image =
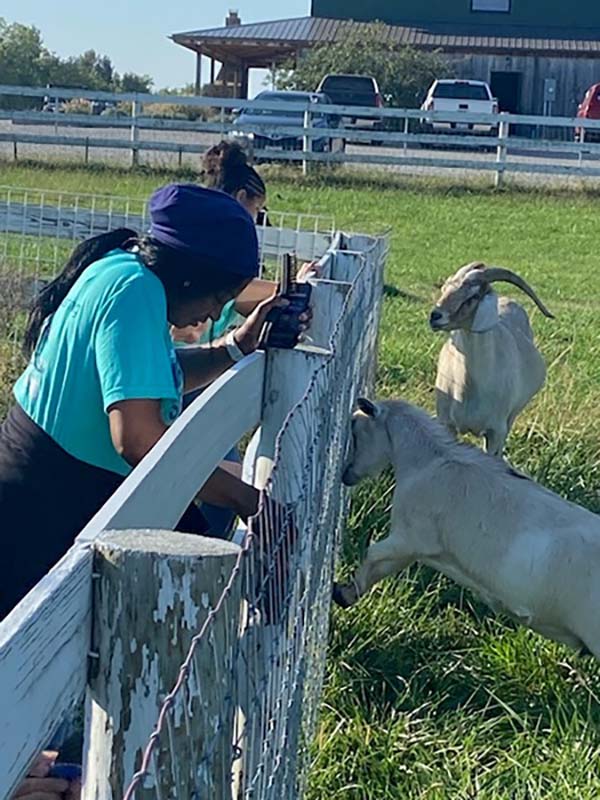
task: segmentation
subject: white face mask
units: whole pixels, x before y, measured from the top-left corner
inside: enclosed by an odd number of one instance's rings
[[[494,292],[488,292],[480,302],[474,317],[473,322],[470,328],[471,332],[482,333],[490,330],[497,325],[499,320],[498,303],[498,295]]]

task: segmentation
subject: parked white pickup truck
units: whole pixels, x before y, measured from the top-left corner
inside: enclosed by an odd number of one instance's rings
[[[434,81],[421,107],[421,111],[485,113],[498,113],[499,109],[497,100],[493,96],[489,86],[486,82],[480,81],[448,79]],[[444,121],[443,119],[436,119],[425,123],[427,129],[431,131],[451,131],[455,133],[476,133],[491,134],[496,132],[498,126],[489,123],[481,124],[469,122]]]

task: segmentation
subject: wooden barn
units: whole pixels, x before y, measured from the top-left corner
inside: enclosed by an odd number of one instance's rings
[[[309,48],[343,39],[349,27],[375,20],[386,22],[390,39],[400,47],[406,44],[418,49],[443,51],[449,66],[445,76],[486,80],[499,100],[501,110],[527,114],[573,115],[587,88],[600,80],[600,0],[486,0],[371,0],[368,5],[360,0],[313,0],[311,17],[243,25],[236,13],[230,14],[223,28],[175,33],[171,39],[197,54],[196,88],[202,88],[201,54],[211,59],[210,84],[237,96],[247,96],[248,70],[255,68],[269,68],[291,58],[300,58]],[[217,74],[214,65],[218,62],[221,66]]]

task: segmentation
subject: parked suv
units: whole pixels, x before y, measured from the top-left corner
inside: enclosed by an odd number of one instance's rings
[[[315,91],[327,94],[333,105],[358,106],[363,106],[367,108],[381,108],[384,104],[377,82],[373,77],[362,75],[340,74],[328,74],[321,81]],[[343,117],[343,124],[347,127],[354,127],[364,129],[372,129],[381,127],[381,121],[372,117],[364,117],[360,116]]]
[[[577,118],[600,120],[600,84],[593,84],[587,91],[582,101],[578,107]],[[575,137],[576,141],[600,141],[600,130],[593,130],[581,128],[575,128]]]
[[[302,150],[303,140],[304,111],[285,108],[288,103],[308,103],[315,106],[311,113],[311,127],[326,129],[338,128],[338,119],[318,110],[319,105],[331,104],[331,100],[324,94],[298,91],[274,91],[268,90],[260,93],[241,111],[233,123],[232,135],[238,139],[251,141],[255,152],[265,148],[287,150]],[[345,140],[324,135],[310,138],[311,148],[314,152],[338,152],[345,148]],[[267,109],[255,108],[262,100],[280,104],[278,109]],[[284,133],[277,131],[277,126],[298,129],[297,134],[289,131]]]
[[[499,109],[498,102],[493,96],[489,86],[486,82],[480,81],[449,79],[435,81],[430,88],[421,107],[422,111],[485,113],[498,113]],[[456,133],[491,133],[495,131],[497,126],[486,123],[458,122],[446,122],[440,118],[426,124],[430,131],[452,131]]]

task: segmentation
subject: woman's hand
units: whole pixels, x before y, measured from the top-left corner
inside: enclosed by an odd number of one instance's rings
[[[310,262],[306,262],[298,269],[296,279],[298,283],[305,282],[312,278],[319,278],[321,274],[321,266],[318,260],[315,260]]]
[[[178,328],[174,326],[171,326],[170,330],[173,341],[182,342],[188,344],[197,344],[200,340],[205,332],[209,329],[209,324],[205,322],[200,322],[194,325],[189,325],[183,328]]]
[[[26,777],[13,795],[12,800],[62,800],[66,799],[75,800],[80,796],[80,781],[74,782],[48,776],[55,763],[58,753],[54,751],[43,751],[35,761]]]
[[[258,304],[242,325],[235,330],[234,335],[235,341],[242,352],[247,355],[255,351],[258,347],[266,320],[268,314],[273,308],[284,307],[290,303],[275,292],[270,297]]]

